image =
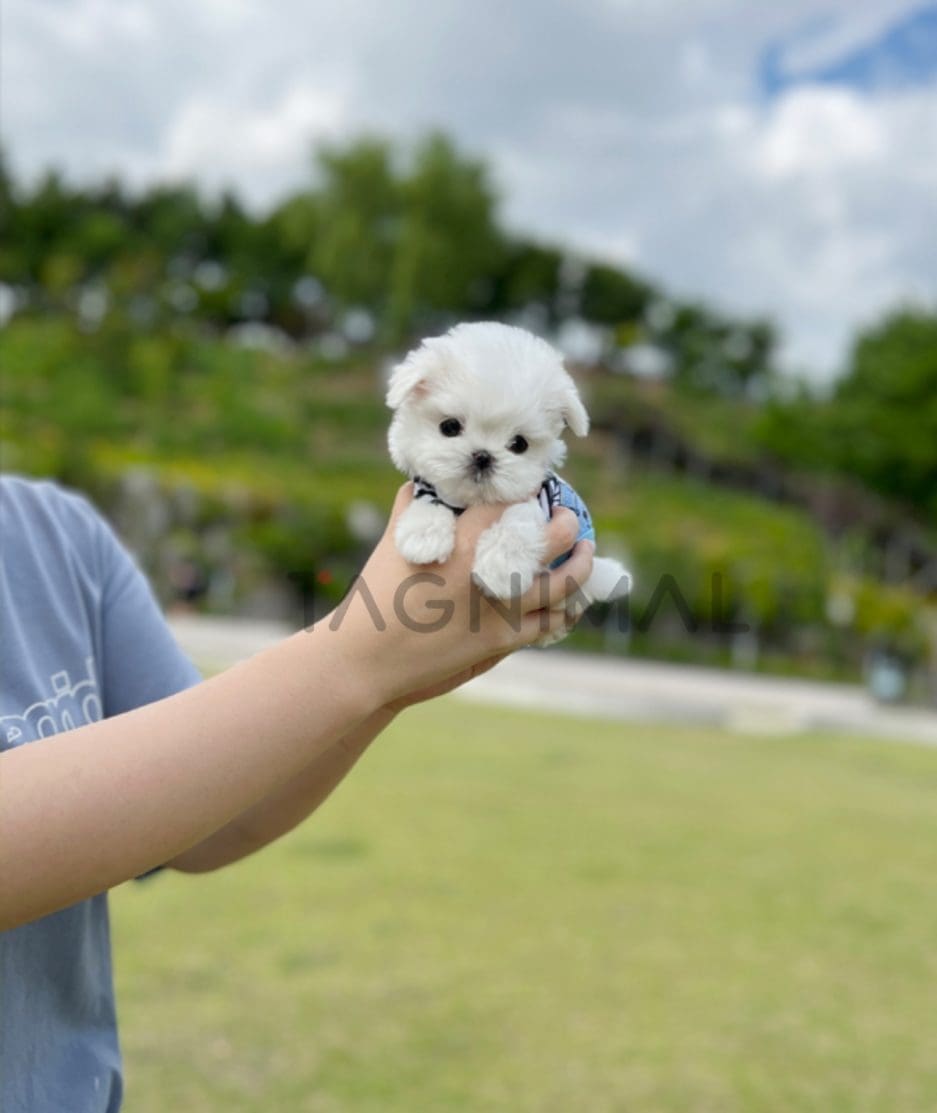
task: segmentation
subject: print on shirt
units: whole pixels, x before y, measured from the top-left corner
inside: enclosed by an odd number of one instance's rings
[[[93,667],[93,657],[85,658],[86,677],[73,682],[67,670],[57,671],[48,677],[52,693],[48,698],[36,702],[25,708],[20,715],[0,715],[0,747],[12,747],[102,719],[102,704]]]

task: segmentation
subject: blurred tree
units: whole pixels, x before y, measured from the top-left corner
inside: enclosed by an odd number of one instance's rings
[[[772,325],[766,321],[742,322],[728,319],[697,303],[678,303],[673,306],[672,316],[667,326],[662,329],[658,341],[671,355],[674,381],[678,387],[695,392],[730,397],[750,396],[766,389],[773,375],[772,362],[776,339]]]
[[[850,368],[837,387],[830,411],[830,431],[838,464],[884,494],[898,497],[932,514],[937,514],[937,312],[902,310],[889,315],[880,325],[861,334],[853,349]]]
[[[10,239],[13,233],[14,215],[16,207],[16,201],[13,178],[9,170],[5,149],[0,143],[0,277],[8,270],[8,256]]]
[[[43,272],[50,254],[62,254],[60,249],[63,235],[73,232],[79,221],[80,212],[73,195],[59,174],[53,171],[43,176],[32,191],[18,198],[8,181],[5,187],[10,216],[4,237],[5,244],[0,265],[0,279],[5,281],[41,283]],[[57,275],[61,268],[55,268]]]
[[[617,326],[640,319],[653,295],[652,287],[619,268],[598,264],[587,267],[582,292],[581,314],[588,320],[613,326]]]
[[[511,315],[533,307],[543,314],[544,323],[555,323],[555,310],[561,285],[560,276],[565,253],[558,247],[520,238],[509,238],[506,243],[499,262],[493,273],[492,309],[496,316]]]
[[[792,399],[774,399],[765,407],[756,424],[757,437],[762,446],[779,459],[791,463],[800,471],[822,470],[848,474],[879,493],[900,500],[929,516],[937,515],[937,314],[919,310],[900,310],[889,315],[880,324],[857,337],[846,373],[826,402],[819,399],[805,387]]]
[[[76,310],[94,279],[93,295],[109,314],[127,315],[135,328],[158,327],[168,319],[204,321],[220,329],[247,319],[276,324],[298,339],[327,330],[347,309],[364,308],[378,326],[377,341],[399,345],[413,334],[443,327],[457,318],[485,316],[513,318],[536,329],[554,328],[570,315],[613,328],[639,327],[650,304],[664,301],[658,290],[626,270],[576,257],[560,247],[506,234],[498,219],[498,199],[487,163],[462,153],[447,135],[435,131],[407,149],[375,135],[317,148],[311,185],[261,216],[246,209],[232,192],[206,201],[193,184],[157,184],[133,195],[115,178],[93,187],[71,187],[54,171],[27,189],[15,184],[0,154],[0,196],[7,222],[0,257],[0,280],[26,288],[30,306]],[[767,373],[774,341],[770,327],[718,317],[700,305],[671,306],[672,320],[652,338],[669,352],[677,384],[697,392],[743,395]]]
[[[484,303],[489,290],[485,283],[501,251],[501,237],[495,219],[496,200],[485,163],[462,155],[447,137],[435,132],[419,143],[409,160],[397,159],[388,140],[368,136],[347,146],[321,148],[317,158],[318,188],[284,204],[277,213],[277,225],[286,243],[308,242],[307,268],[342,307],[365,306],[376,312],[384,339],[396,343],[411,333],[417,321],[425,322],[440,315],[463,314]]]
[[[418,145],[409,171],[400,183],[402,218],[395,247],[390,286],[390,301],[384,323],[388,338],[396,342],[404,338],[417,321],[442,314],[463,315],[481,307],[490,296],[490,274],[502,251],[502,238],[495,219],[497,200],[485,163],[462,155],[444,134],[432,133]]]
[[[149,188],[134,206],[134,221],[137,231],[154,248],[167,259],[177,258],[194,261],[203,257],[206,245],[206,215],[196,187],[189,185],[156,185]]]
[[[311,236],[308,246],[308,268],[343,305],[384,306],[401,220],[400,183],[394,169],[390,144],[382,138],[364,137],[344,147],[331,145],[320,148],[316,157],[317,185],[306,204],[292,210],[294,231],[306,219]]]
[[[92,208],[83,218],[68,241],[73,251],[83,262],[85,276],[101,273],[110,261],[126,246],[129,230],[125,219],[118,213],[102,206]]]

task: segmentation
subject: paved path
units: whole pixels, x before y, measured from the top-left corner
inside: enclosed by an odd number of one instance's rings
[[[937,711],[879,706],[861,687],[750,675],[696,667],[566,653],[553,649],[515,654],[496,669],[466,686],[458,694],[464,699],[628,721],[657,721],[712,725],[747,732],[783,734],[804,730],[829,730],[937,746]],[[229,666],[292,632],[289,628],[275,623],[181,615],[170,619],[179,641],[202,668],[215,670]]]

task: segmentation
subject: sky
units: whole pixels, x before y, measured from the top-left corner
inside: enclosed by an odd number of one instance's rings
[[[7,158],[25,179],[55,165],[77,182],[117,173],[132,183],[193,178],[210,191],[230,186],[259,208],[308,183],[312,145],[376,131],[407,141],[438,126],[492,166],[507,227],[634,268],[678,297],[697,298],[727,312],[770,315],[781,326],[783,365],[822,383],[843,368],[853,334],[899,303],[937,304],[937,4],[873,0],[789,0],[781,5],[739,0],[401,0],[195,0],[34,0],[5,7],[0,45],[0,127]]]

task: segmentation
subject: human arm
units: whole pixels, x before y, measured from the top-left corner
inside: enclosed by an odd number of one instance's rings
[[[389,527],[361,576],[385,619],[380,629],[358,595],[335,623],[323,621],[215,677],[169,698],[0,754],[0,930],[45,915],[176,858],[287,785],[383,707],[406,701],[415,691],[439,686],[478,664],[529,643],[567,622],[561,606],[572,581],[584,581],[592,561],[551,576],[523,599],[516,628],[487,607],[473,623],[469,575],[475,540],[497,513],[491,508],[476,508],[463,514],[454,556],[434,573],[443,586],[425,584],[396,552]],[[441,591],[451,609],[449,622],[430,630],[427,621],[437,618]],[[402,616],[393,602],[405,585],[408,611]],[[395,508],[398,513],[409,497],[403,490]]]
[[[339,784],[378,735],[407,707],[446,694],[496,665],[507,654],[499,653],[435,684],[415,691],[380,708],[312,761],[287,783],[261,800],[204,840],[168,861],[167,866],[186,873],[201,873],[220,868],[250,855],[293,829],[311,815]],[[559,514],[548,536],[547,560],[569,550],[569,534],[575,530],[573,515]],[[580,561],[590,559],[593,547],[588,541],[579,557]]]
[[[215,832],[166,862],[166,866],[187,873],[203,873],[223,867],[248,856],[292,830],[312,814],[344,778],[369,746],[395,717],[395,711],[381,708],[313,759],[293,777]]]

